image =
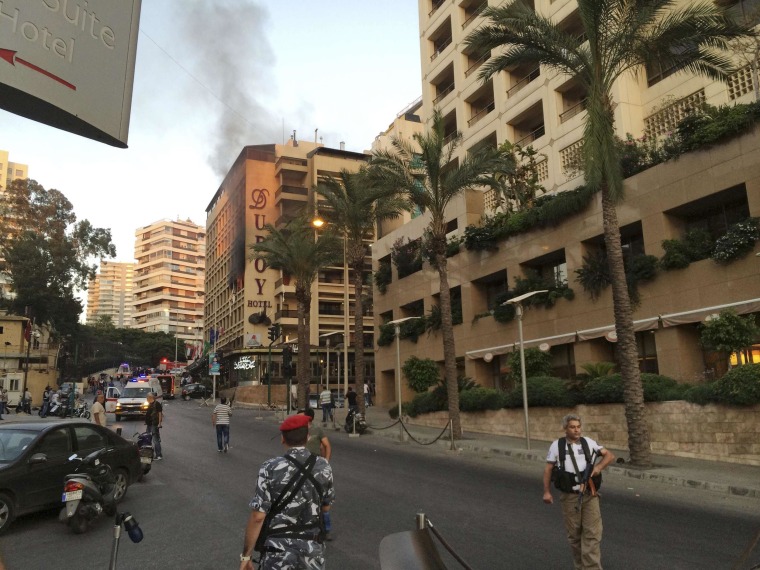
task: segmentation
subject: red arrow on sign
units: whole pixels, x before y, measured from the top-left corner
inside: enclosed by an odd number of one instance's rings
[[[76,91],[76,86],[53,74],[23,59],[16,56],[16,51],[0,48],[0,59],[3,59],[15,67],[16,63],[23,65],[48,77],[71,89]]]

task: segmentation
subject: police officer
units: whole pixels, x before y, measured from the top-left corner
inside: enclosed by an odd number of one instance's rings
[[[259,471],[255,494],[249,505],[252,510],[246,527],[243,552],[240,557],[240,570],[253,570],[251,556],[255,548],[261,555],[259,569],[307,568],[316,570],[325,568],[324,527],[322,512],[328,512],[334,497],[332,470],[326,459],[311,454],[305,447],[309,433],[309,417],[298,414],[289,417],[280,425],[281,441],[287,451],[283,456],[270,459],[264,462]]]

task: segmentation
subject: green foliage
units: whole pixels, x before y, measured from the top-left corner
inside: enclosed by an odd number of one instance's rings
[[[681,120],[667,147],[666,158],[674,158],[688,152],[706,148],[720,142],[745,133],[755,125],[760,117],[760,101],[744,105],[736,105],[716,107],[706,104],[694,110]]]
[[[589,380],[583,390],[583,401],[588,404],[615,403],[624,403],[624,388],[622,378],[619,373],[615,373]],[[648,402],[663,401],[680,398],[686,388],[679,386],[675,380],[665,376],[642,372],[641,377],[644,394],[644,400]]]
[[[760,364],[751,364],[733,368],[720,379],[713,383],[713,388],[715,399],[720,403],[740,406],[751,405],[760,403]]]
[[[509,213],[513,213],[530,208],[537,193],[544,190],[539,181],[536,156],[539,154],[531,147],[524,148],[518,144],[505,141],[499,146],[498,151],[502,159],[500,167],[495,170],[492,185],[496,205]]]
[[[392,271],[390,262],[384,261],[381,260],[378,265],[378,270],[373,274],[374,283],[380,293],[385,294],[387,290],[387,286],[392,283]]]
[[[551,355],[536,348],[529,348],[524,350],[525,362],[525,370],[527,378],[542,376],[540,377],[549,376],[551,372]],[[516,348],[513,352],[509,353],[507,360],[508,367],[510,368],[510,377],[518,384],[521,380],[520,352]]]
[[[441,380],[431,393],[435,398],[441,410],[448,409],[448,394],[446,382]],[[468,377],[458,377],[457,380],[458,391],[460,395],[460,402],[462,393],[468,390],[474,389],[479,385]]]
[[[567,388],[566,382],[563,379],[547,376],[535,376],[527,378],[527,385],[528,405],[532,407],[544,406],[549,407],[568,407],[572,406],[576,403]],[[511,408],[523,406],[522,386],[522,382],[518,381],[515,388],[506,395],[505,407]]]
[[[693,229],[686,233],[682,240],[663,240],[662,245],[665,252],[659,263],[660,267],[665,270],[680,269],[687,267],[691,262],[698,261],[710,257],[713,249],[713,241],[711,235],[706,230],[700,229]]]
[[[611,362],[600,361],[602,362],[592,362],[581,365],[581,367],[588,375],[588,379],[592,379],[609,375],[614,371],[616,364]]]
[[[659,261],[657,257],[650,255],[638,255],[631,257],[626,266],[626,278],[630,298],[633,305],[638,305],[640,301],[640,297],[638,289],[639,283],[653,280],[656,277]]]
[[[416,319],[411,319],[400,323],[400,327],[399,336],[401,340],[408,339],[415,343],[416,343],[418,339],[426,330],[426,319],[423,317]]]
[[[382,347],[383,346],[387,346],[392,344],[395,338],[395,330],[394,325],[388,324],[381,324],[379,327],[379,331],[380,333],[377,339],[377,345]]]
[[[663,161],[663,153],[658,142],[657,137],[647,137],[646,135],[636,140],[630,133],[626,133],[626,140],[617,139],[617,144],[624,178],[627,178],[650,167]]]
[[[500,323],[507,323],[513,321],[516,315],[516,310],[514,304],[504,304],[508,299],[513,297],[514,295],[507,292],[496,295],[495,306],[492,312],[495,320]]]
[[[706,349],[729,354],[739,351],[752,345],[755,340],[760,336],[760,331],[753,316],[741,317],[733,309],[724,309],[718,316],[701,325],[700,343]]]
[[[598,299],[604,289],[609,286],[611,282],[607,257],[605,250],[600,250],[583,257],[583,263],[581,267],[575,270],[577,276],[576,279],[590,296],[592,300]]]
[[[392,245],[392,260],[397,269],[399,280],[422,269],[422,254],[419,240],[404,242],[405,237],[401,237]]]
[[[415,417],[422,414],[430,413],[447,409],[445,405],[441,405],[440,398],[431,392],[419,393],[409,402],[402,405],[402,412],[412,417]]]
[[[719,263],[728,263],[744,256],[754,249],[755,244],[760,238],[760,218],[750,218],[742,222],[735,224],[729,228],[726,234],[717,239],[712,254],[712,259]]]
[[[700,405],[705,405],[716,402],[716,397],[714,387],[714,383],[708,383],[704,384],[699,384],[686,387],[683,396],[683,400]]]
[[[429,387],[436,385],[440,380],[440,375],[438,365],[431,359],[421,359],[413,355],[403,364],[402,371],[407,380],[408,386],[414,391],[418,393],[427,391]]]
[[[499,390],[487,388],[477,387],[472,389],[464,391],[460,394],[460,410],[465,411],[499,410],[505,406],[507,397],[505,393]]]

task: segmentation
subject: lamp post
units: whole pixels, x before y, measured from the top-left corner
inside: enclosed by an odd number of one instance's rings
[[[539,290],[537,291],[532,291],[506,301],[501,305],[512,304],[515,306],[516,315],[518,322],[519,345],[523,403],[526,440],[527,449],[531,450],[530,441],[527,387],[525,365],[524,347],[522,321],[523,313],[523,309],[522,302],[528,298],[535,295],[548,292],[548,290]]]
[[[401,374],[400,351],[400,327],[401,323],[414,319],[418,319],[422,317],[408,317],[387,322],[386,324],[394,324],[396,343],[396,382],[397,394],[398,416],[400,427],[400,439],[404,440],[404,427],[401,421],[402,416],[401,393]]]

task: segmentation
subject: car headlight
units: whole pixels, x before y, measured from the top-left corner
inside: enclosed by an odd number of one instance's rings
[[[120,403],[117,403],[116,406],[116,410],[120,410],[122,406]]]
[[[149,405],[148,402],[143,402],[141,406],[141,408],[146,409],[147,409]]]

